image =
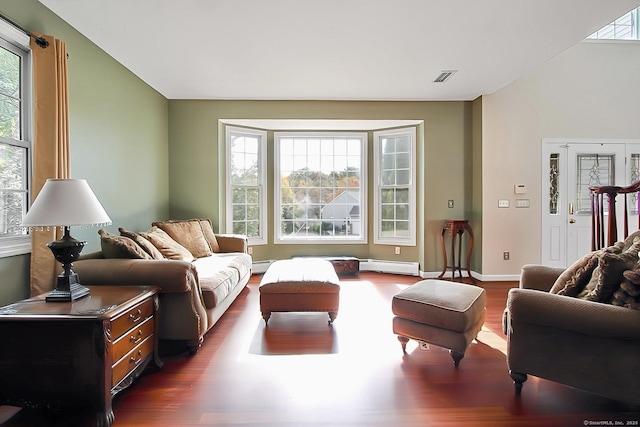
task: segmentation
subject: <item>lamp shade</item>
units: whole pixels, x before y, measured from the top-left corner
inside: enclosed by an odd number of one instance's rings
[[[70,226],[95,225],[110,225],[111,220],[98,200],[85,179],[48,179],[45,183],[33,204],[23,219],[21,226],[25,227]]]

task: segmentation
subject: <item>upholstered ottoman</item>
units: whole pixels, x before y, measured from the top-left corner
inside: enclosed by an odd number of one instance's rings
[[[466,350],[481,329],[484,323],[486,308],[486,294],[484,289],[473,285],[441,280],[422,280],[405,289],[392,298],[392,310],[395,316],[393,320],[393,332],[398,335],[403,351],[406,352],[406,344],[410,339],[431,344],[449,349],[456,368],[464,356]]]
[[[262,279],[259,286],[260,298],[260,310],[267,326],[272,312],[327,312],[329,316],[329,324],[333,323],[338,313],[340,284],[338,277],[332,263],[324,259],[316,258],[294,258],[296,259],[280,260],[275,262],[269,266]]]

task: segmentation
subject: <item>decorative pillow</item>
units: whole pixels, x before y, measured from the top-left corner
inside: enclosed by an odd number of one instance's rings
[[[151,259],[151,257],[144,251],[132,240],[130,238],[109,233],[101,228],[98,232],[100,237],[102,253],[105,258],[121,258],[144,259]]]
[[[633,270],[628,270],[623,273],[624,278],[621,283],[619,289],[615,291],[611,299],[611,304],[625,307],[633,309],[640,309],[640,261],[634,266]]]
[[[624,241],[624,245],[623,252],[627,250],[628,248],[632,246],[634,242],[636,237],[640,237],[640,230],[629,235]]]
[[[175,241],[186,248],[197,258],[206,257],[212,255],[212,250],[204,235],[203,229],[198,219],[192,220],[174,220],[153,222],[151,226],[156,226],[164,231]]]
[[[564,271],[557,279],[550,292],[573,297],[577,296],[585,287],[589,282],[599,263],[599,256],[604,253],[621,253],[624,246],[624,242],[616,242],[615,244],[606,248],[596,251],[591,252],[575,262],[575,263]]]
[[[550,293],[555,293],[561,295],[574,296],[582,290],[591,277],[592,274],[598,263],[597,255],[599,254],[599,251],[592,251],[575,262],[560,275],[555,282],[550,291]]]
[[[147,239],[162,253],[165,258],[176,260],[182,260],[192,262],[195,258],[186,248],[175,241],[165,232],[161,229],[155,226],[153,226],[149,231],[138,233],[142,236]]]
[[[216,253],[220,252],[220,248],[214,232],[212,226],[210,219],[199,219],[199,222],[202,228],[204,236],[213,252]]]
[[[600,255],[598,267],[593,273],[592,278],[583,291],[577,297],[598,302],[609,302],[613,294],[619,287],[624,278],[623,274],[625,271],[633,269],[639,260],[638,253],[640,250],[640,237],[636,236],[633,241],[633,243],[627,250],[620,254],[609,253],[605,252]]]
[[[151,259],[163,259],[165,258],[161,252],[148,240],[142,236],[137,233],[129,231],[121,227],[118,229],[121,236],[127,237],[131,239],[139,245],[145,252],[149,254]]]

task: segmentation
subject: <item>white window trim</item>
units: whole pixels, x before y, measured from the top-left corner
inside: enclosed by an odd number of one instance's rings
[[[32,133],[32,78],[32,62],[29,36],[13,25],[0,18],[0,40],[1,40],[24,51],[23,61],[23,69],[21,85],[24,102],[29,104],[22,116],[23,136],[23,143],[27,144],[28,153],[27,166],[28,164],[27,179],[27,188],[31,191],[32,149],[32,145],[31,141]],[[5,237],[0,239],[0,258],[26,254],[30,253],[32,248],[31,241],[31,236],[27,234],[22,236]],[[18,145],[23,145],[19,141]]]
[[[266,191],[265,184],[267,180],[266,155],[267,131],[246,128],[242,128],[230,126],[226,126],[225,132],[226,138],[226,161],[225,165],[226,173],[226,187],[225,228],[227,233],[233,233],[233,212],[231,177],[231,169],[229,166],[231,163],[231,150],[229,149],[232,135],[245,135],[258,137],[259,141],[258,155],[259,177],[260,219],[260,227],[261,235],[258,237],[252,237],[248,238],[248,245],[266,245],[268,232],[267,227],[267,214]]]
[[[416,184],[416,156],[416,127],[378,131],[373,133],[374,145],[374,201],[373,205],[374,213],[374,244],[405,246],[415,246],[417,230],[416,227],[416,195],[417,191]],[[409,215],[409,237],[405,238],[399,237],[388,237],[382,236],[381,221],[381,202],[380,198],[381,182],[381,138],[390,136],[409,136],[411,140],[410,146],[411,152],[411,181],[409,187],[409,202],[410,206]]]
[[[302,132],[289,131],[285,132],[274,132],[274,147],[275,145],[274,165],[274,244],[289,244],[293,245],[316,244],[324,244],[328,245],[341,244],[367,244],[368,240],[367,210],[367,158],[368,136],[367,132],[328,132],[324,131],[312,132]],[[314,238],[286,238],[281,235],[280,217],[281,207],[281,180],[278,178],[281,176],[280,153],[280,138],[311,137],[326,137],[335,138],[357,138],[361,139],[361,169],[360,184],[361,198],[360,203],[361,229],[362,231],[360,237],[346,238],[326,238],[322,239]]]

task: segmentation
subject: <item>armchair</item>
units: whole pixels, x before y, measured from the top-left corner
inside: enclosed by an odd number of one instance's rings
[[[532,375],[634,405],[640,405],[640,311],[622,307],[549,293],[555,280],[565,269],[526,264],[522,269],[520,287],[509,290],[503,325],[508,342],[507,365],[515,387],[516,394],[520,394],[528,375]]]

